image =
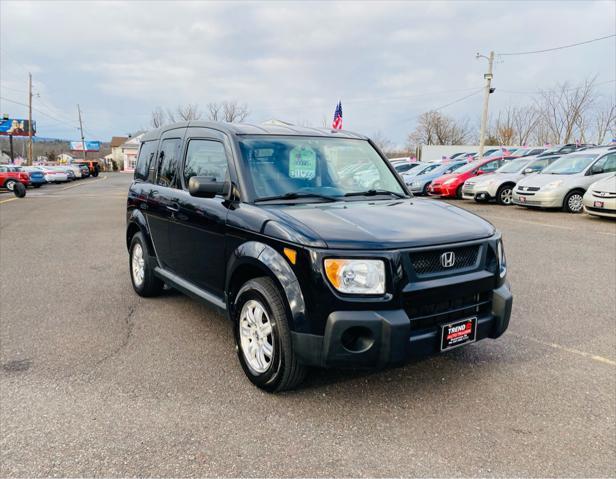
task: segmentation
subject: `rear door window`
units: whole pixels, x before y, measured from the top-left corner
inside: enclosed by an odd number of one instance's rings
[[[164,139],[161,143],[160,151],[158,157],[158,165],[157,184],[164,187],[177,188],[177,177],[179,152],[182,141],[178,138],[172,139]]]
[[[136,179],[147,180],[150,166],[154,157],[156,153],[157,141],[147,141],[142,143],[139,153],[135,170],[134,176]]]

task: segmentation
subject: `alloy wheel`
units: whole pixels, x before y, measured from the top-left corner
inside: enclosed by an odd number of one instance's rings
[[[132,270],[132,274],[133,280],[136,286],[141,286],[144,280],[145,268],[145,264],[142,245],[137,242],[133,247],[131,264]]]
[[[503,204],[508,205],[512,204],[512,189],[510,188],[505,188],[501,193],[500,197]]]
[[[257,374],[261,374],[267,371],[271,364],[274,350],[272,331],[272,324],[264,307],[259,301],[251,299],[244,304],[240,313],[239,326],[239,333],[242,352],[248,366]]]

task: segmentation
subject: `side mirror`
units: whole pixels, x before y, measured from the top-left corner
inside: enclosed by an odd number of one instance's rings
[[[190,195],[195,197],[212,198],[218,195],[226,195],[229,191],[230,183],[223,181],[216,181],[215,177],[197,176],[192,176],[189,181],[188,187]]]
[[[604,168],[600,166],[594,165],[591,169],[591,174],[600,174],[604,172]]]
[[[525,175],[533,173],[536,170],[533,170],[533,169],[529,167],[530,168],[525,168],[522,173]]]
[[[483,175],[485,172],[486,171],[479,169],[481,170],[477,170],[476,174],[479,175]]]

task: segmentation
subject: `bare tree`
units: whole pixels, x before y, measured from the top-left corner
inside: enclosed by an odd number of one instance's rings
[[[428,111],[419,116],[417,128],[409,135],[409,144],[414,145],[426,144],[429,145],[448,145],[465,144],[472,133],[467,120],[459,121],[435,111]]]
[[[223,115],[224,121],[231,123],[234,122],[241,122],[249,115],[249,111],[246,104],[240,104],[234,100],[232,101],[226,101],[222,102]]]
[[[594,125],[596,136],[596,143],[601,144],[603,143],[608,132],[614,137],[616,137],[616,105],[615,98],[611,98],[608,103],[604,104],[597,109],[594,116]]]
[[[157,107],[152,111],[151,116],[150,125],[154,128],[158,128],[164,125],[165,123],[165,113],[163,109],[159,106],[160,107]]]
[[[520,146],[529,144],[532,134],[538,126],[540,116],[538,110],[532,105],[530,106],[522,107],[513,109],[512,120],[513,127],[515,130],[515,139],[514,143]]]
[[[208,112],[208,119],[211,121],[221,121],[222,117],[222,105],[218,103],[213,102],[209,102],[207,106]]]
[[[391,151],[393,145],[390,139],[387,138],[381,131],[377,131],[370,137],[373,143],[383,152],[387,154]]]
[[[586,132],[580,129],[585,127],[587,122],[585,117],[588,113],[594,101],[594,78],[585,81],[582,85],[572,88],[566,83],[560,84],[553,90],[542,91],[537,102],[537,107],[540,113],[540,118],[545,128],[549,133],[549,141],[555,143],[568,143],[574,140],[574,135],[584,136]]]
[[[489,135],[494,137],[499,145],[513,145],[517,133],[514,124],[514,117],[515,111],[513,107],[508,107],[506,110],[499,112],[497,119],[493,128],[493,132]]]
[[[199,109],[198,104],[189,104],[185,105],[179,105],[176,109],[177,117],[182,121],[198,120],[202,118],[202,113]]]

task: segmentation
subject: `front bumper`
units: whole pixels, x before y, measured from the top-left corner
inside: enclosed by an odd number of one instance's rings
[[[584,210],[591,215],[613,218],[616,218],[616,198],[594,196],[591,192],[587,192],[583,199]]]
[[[441,184],[435,185],[429,185],[428,190],[429,195],[435,196],[450,197],[456,197],[456,192],[458,185],[456,184],[449,185]]]
[[[409,359],[435,354],[440,351],[441,330],[440,325],[416,328],[403,309],[380,311],[335,311],[328,316],[324,336],[292,332],[293,346],[298,358],[303,364],[324,367],[382,367],[389,365],[402,363]],[[507,283],[491,291],[491,309],[477,314],[477,331],[476,340],[488,338],[498,338],[508,329],[513,299]],[[354,341],[348,338],[355,333],[359,338]],[[442,324],[452,322],[446,319]],[[458,318],[463,320],[467,315]]]
[[[559,208],[563,206],[564,194],[557,190],[544,192],[539,191],[530,193],[521,193],[516,189],[514,189],[512,197],[512,202],[517,205],[524,206],[531,206],[547,208]]]

